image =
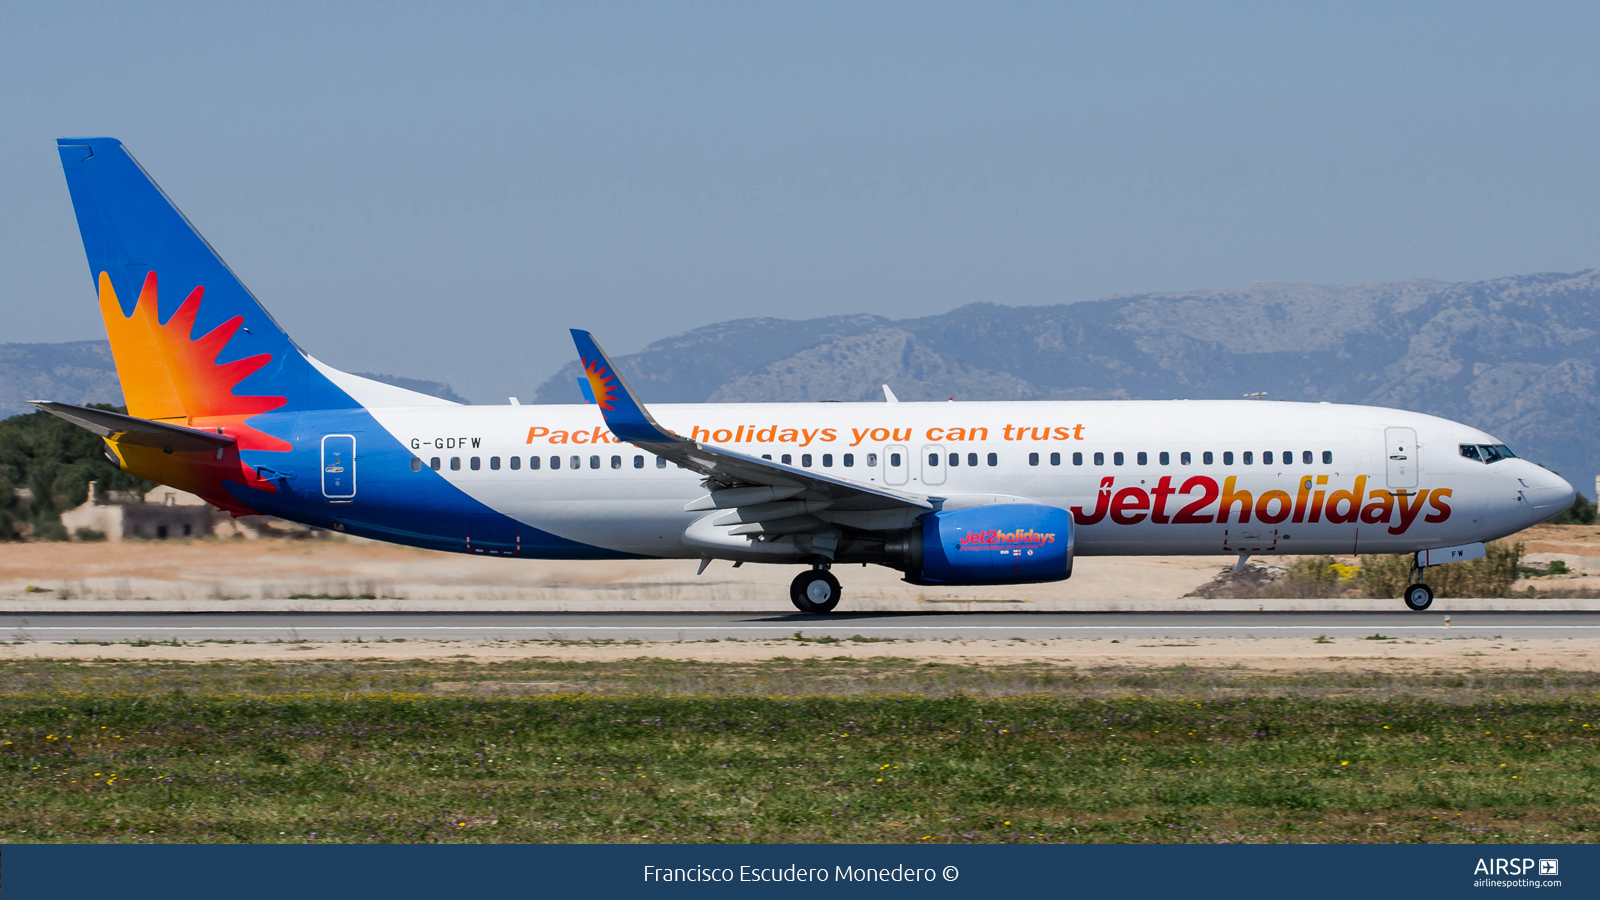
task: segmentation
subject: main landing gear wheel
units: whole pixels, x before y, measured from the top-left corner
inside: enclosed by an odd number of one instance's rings
[[[1433,601],[1434,597],[1432,589],[1425,584],[1417,583],[1409,586],[1406,590],[1403,598],[1407,607],[1414,611],[1422,611],[1428,609]]]
[[[792,582],[790,591],[793,604],[800,612],[812,614],[823,614],[831,612],[839,603],[841,594],[841,586],[837,579],[828,571],[821,569],[813,569],[799,574]]]

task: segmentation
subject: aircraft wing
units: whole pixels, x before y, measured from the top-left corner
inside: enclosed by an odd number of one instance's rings
[[[32,405],[112,441],[174,452],[210,451],[230,447],[236,444],[236,438],[232,436],[130,416],[110,411],[50,401],[28,401]]]
[[[751,509],[755,517],[743,520],[757,525],[761,516],[803,517],[825,508],[863,513],[876,510],[932,510],[937,498],[836,477],[685,438],[660,426],[640,401],[589,332],[576,329],[571,330],[589,384],[608,428],[620,439],[705,476],[711,495],[689,506],[693,509]],[[752,527],[745,533],[771,533],[771,529]]]

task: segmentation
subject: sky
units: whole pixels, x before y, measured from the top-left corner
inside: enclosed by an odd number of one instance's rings
[[[445,381],[479,403],[526,395],[575,354],[566,329],[589,328],[614,355],[706,323],[756,316],[798,319],[862,312],[897,318],[938,314],[975,301],[1024,306],[1272,281],[1346,283],[1421,278],[1462,281],[1600,266],[1600,5],[1589,3],[849,3],[3,3],[0,17],[0,344],[104,338],[54,139],[92,134],[119,137],[300,345],[336,367]]]

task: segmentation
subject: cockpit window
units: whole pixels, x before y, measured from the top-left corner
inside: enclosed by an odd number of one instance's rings
[[[1464,444],[1459,446],[1461,455],[1466,458],[1480,461],[1488,464],[1502,460],[1516,458],[1515,454],[1505,445],[1482,445]]]

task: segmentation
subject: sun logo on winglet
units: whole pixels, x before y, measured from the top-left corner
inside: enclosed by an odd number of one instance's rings
[[[617,389],[615,376],[611,374],[605,366],[597,362],[592,362],[585,360],[585,373],[596,403],[602,409],[608,411],[615,411],[613,403]]]

